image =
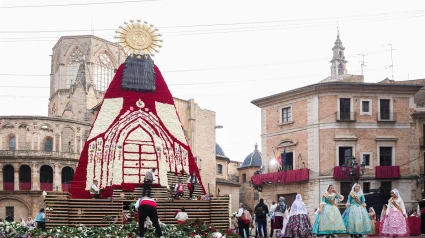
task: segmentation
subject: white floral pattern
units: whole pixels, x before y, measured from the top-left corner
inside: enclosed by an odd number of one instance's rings
[[[160,119],[153,114],[151,109],[149,113],[142,109],[136,110],[132,107],[116,119],[108,128],[103,137],[99,137],[95,140],[91,141],[88,156],[86,191],[90,188],[92,180],[96,178],[100,181],[100,188],[111,185],[119,185],[123,183],[143,183],[143,179],[147,171],[153,168],[157,168],[157,174],[158,178],[155,183],[168,187],[167,171],[176,172],[189,171],[188,151],[182,145],[188,145],[175,109],[174,105],[170,104],[156,103],[156,109]],[[121,107],[122,103],[110,103],[105,107],[114,112],[122,110],[110,107]],[[101,116],[100,118],[103,122],[98,125],[105,125],[106,119]],[[141,107],[141,101],[136,106]],[[163,124],[159,123],[161,118]]]

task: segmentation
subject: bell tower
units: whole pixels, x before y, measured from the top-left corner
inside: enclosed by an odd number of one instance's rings
[[[333,57],[331,61],[330,62],[332,63],[331,68],[331,76],[335,76],[347,74],[346,63],[349,62],[345,60],[345,52],[344,54],[345,47],[343,47],[342,42],[340,39],[339,30],[338,28],[337,33],[337,38],[332,49],[333,51]]]

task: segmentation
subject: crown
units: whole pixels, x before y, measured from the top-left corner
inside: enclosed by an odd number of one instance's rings
[[[131,56],[136,55],[149,55],[153,56],[160,51],[157,50],[162,47],[161,42],[163,41],[160,38],[162,35],[158,33],[158,29],[155,28],[153,24],[148,24],[148,22],[143,22],[140,20],[135,21],[131,20],[128,22],[124,22],[124,25],[119,27],[120,28],[116,32],[118,35],[114,37],[119,40],[119,46],[126,54]]]

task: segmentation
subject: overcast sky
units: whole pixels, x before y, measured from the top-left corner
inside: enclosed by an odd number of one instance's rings
[[[260,109],[250,103],[254,99],[316,83],[330,75],[330,63],[338,22],[341,40],[346,48],[347,68],[350,74],[360,74],[361,54],[365,54],[366,67],[364,73],[366,82],[377,82],[386,78],[392,78],[389,44],[393,44],[394,80],[401,80],[425,78],[425,1],[354,0],[350,1],[268,1],[230,0],[198,1],[172,0],[150,1],[88,0],[37,0],[0,0],[0,115],[46,115],[49,95],[50,54],[55,43],[61,35],[73,35],[92,34],[113,41],[114,32],[122,22],[132,19],[142,19],[154,24],[163,34],[163,47],[154,60],[163,73],[173,95],[183,99],[193,98],[202,108],[216,111],[217,125],[224,125],[217,132],[217,141],[232,160],[243,160],[254,148],[255,143],[261,144],[260,119]],[[46,6],[46,5],[76,4],[65,6]]]

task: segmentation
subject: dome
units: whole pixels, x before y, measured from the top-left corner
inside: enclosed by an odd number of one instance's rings
[[[262,162],[261,153],[258,149],[258,145],[256,143],[255,148],[255,150],[248,155],[243,162],[241,166],[241,168],[245,167],[254,166],[260,167],[262,166]]]
[[[216,156],[227,157],[225,154],[223,150],[220,146],[220,145],[216,143]]]

